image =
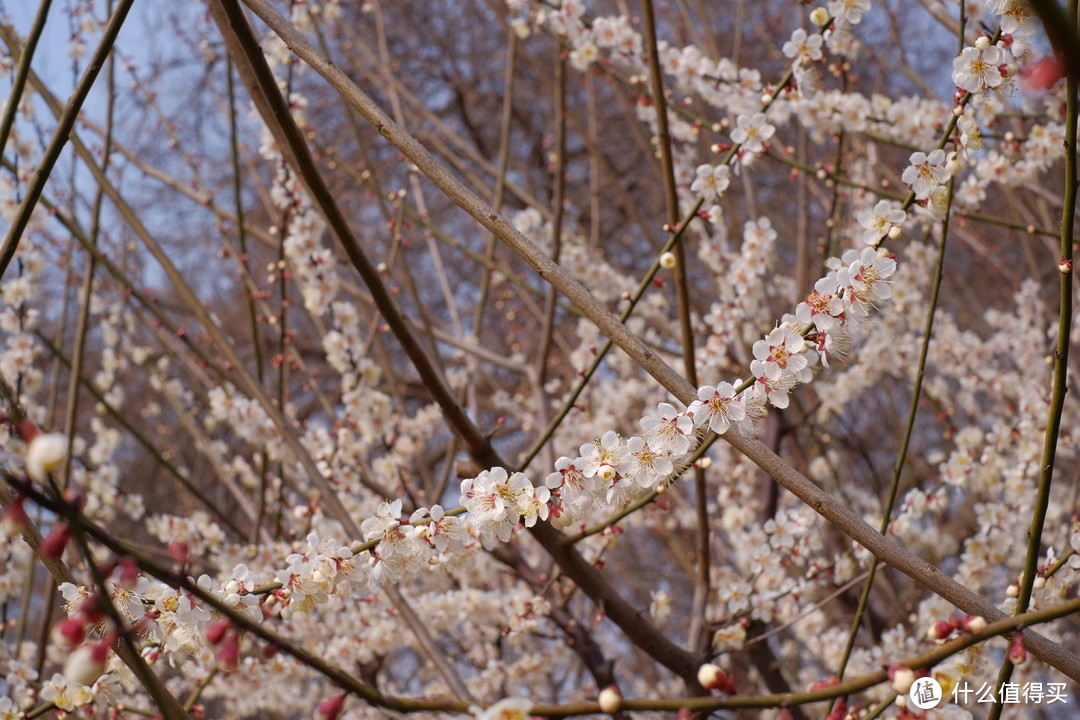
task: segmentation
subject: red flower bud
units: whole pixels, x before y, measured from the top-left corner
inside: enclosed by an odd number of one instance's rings
[[[71,529],[66,523],[57,523],[50,532],[48,536],[42,541],[41,548],[42,553],[47,557],[54,559],[58,559],[64,552],[71,537]]]
[[[315,720],[336,720],[342,711],[346,695],[342,694],[330,698],[320,703],[315,714]]]
[[[85,626],[81,619],[77,617],[63,619],[53,627],[51,634],[52,640],[59,645],[71,648],[76,646],[81,643],[85,636]]]
[[[186,543],[176,541],[168,543],[168,551],[171,557],[180,565],[186,565],[190,556],[190,551]]]
[[[21,533],[28,526],[28,518],[24,509],[25,497],[18,494],[4,510],[3,514],[0,517],[0,534],[9,537],[13,537]]]
[[[217,661],[222,672],[228,673],[237,670],[239,663],[239,640],[235,634],[230,634],[220,646],[216,654]]]
[[[928,637],[932,640],[941,641],[947,638],[954,631],[954,626],[951,622],[942,620],[933,624],[928,632]]]
[[[15,428],[17,434],[27,444],[31,443],[41,432],[34,423],[29,420],[23,419]]]
[[[1013,665],[1018,666],[1023,665],[1027,659],[1027,652],[1024,644],[1022,634],[1015,634],[1009,649],[1009,659]]]
[[[231,621],[226,618],[215,623],[208,628],[206,632],[206,638],[209,643],[213,645],[219,645],[224,639],[227,633],[232,627]]]

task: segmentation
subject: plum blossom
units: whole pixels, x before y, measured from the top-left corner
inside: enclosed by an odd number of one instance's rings
[[[823,38],[819,33],[808,35],[806,29],[798,28],[793,33],[790,40],[784,44],[782,50],[785,56],[792,59],[802,65],[821,60],[823,56],[822,50]]]
[[[831,272],[816,282],[814,288],[804,301],[797,305],[795,314],[798,321],[804,324],[813,324],[818,331],[825,332],[844,322],[845,305],[839,294],[839,287],[836,272]]]
[[[902,175],[902,181],[910,186],[915,195],[916,199],[924,200],[929,198],[932,190],[939,185],[947,182],[952,175],[945,166],[946,158],[944,150],[936,149],[928,155],[922,152],[914,152],[909,159],[910,165],[905,169]]]
[[[762,364],[762,375],[771,381],[779,381],[782,375],[794,375],[808,366],[807,358],[802,354],[806,347],[805,339],[792,327],[785,324],[773,329],[765,339],[755,342],[753,346],[753,356]]]
[[[583,462],[582,473],[587,478],[591,478],[599,474],[605,480],[611,479],[624,465],[627,455],[625,445],[619,435],[613,431],[607,431],[599,440],[581,446],[580,451]]]
[[[18,720],[22,715],[21,710],[9,696],[0,697],[0,720]]]
[[[896,262],[886,254],[869,247],[859,252],[852,250],[845,253],[842,259],[847,265],[838,272],[838,281],[851,289],[845,295],[845,300],[849,307],[864,316],[869,315],[869,309],[875,306],[878,301],[892,297],[892,288],[888,279],[896,272]]]
[[[775,133],[775,128],[768,122],[764,113],[758,112],[751,115],[741,115],[737,118],[736,127],[731,134],[731,140],[735,143],[740,144],[745,152],[753,154],[758,154],[764,151],[764,144],[770,140]]]
[[[557,490],[563,508],[576,518],[581,518],[593,507],[604,490],[604,484],[599,476],[586,477],[582,469],[586,462],[580,457],[573,459],[563,456],[555,462],[555,471],[549,474],[545,481],[545,486],[552,490]]]
[[[693,421],[686,414],[680,414],[670,403],[659,403],[657,411],[658,415],[643,418],[640,422],[645,438],[655,451],[681,456],[689,451],[691,437],[693,432]]]
[[[67,680],[62,674],[56,673],[45,684],[41,691],[41,698],[46,701],[51,701],[59,708],[67,712],[71,712],[90,703],[94,699],[91,689],[85,685]]]
[[[871,5],[870,0],[830,0],[827,7],[830,15],[838,22],[847,23],[853,25],[860,23],[863,15],[870,10]]]
[[[877,245],[886,237],[893,228],[900,228],[906,219],[906,213],[896,203],[886,200],[880,200],[872,210],[863,210],[856,214],[856,219],[864,230],[863,241],[869,245]]]
[[[714,386],[704,386],[698,389],[698,400],[693,403],[687,411],[693,416],[694,425],[699,428],[706,427],[718,434],[724,434],[731,426],[740,422],[745,418],[746,412],[743,403],[735,394],[735,388],[730,382],[721,382]]]
[[[690,188],[691,192],[700,197],[706,202],[713,203],[722,195],[729,185],[729,167],[723,164],[715,166],[704,164],[697,166],[695,179]]]
[[[428,543],[439,553],[461,550],[464,546],[466,538],[464,527],[458,518],[446,515],[443,506],[436,504],[429,509],[420,508],[415,511],[410,518],[410,522],[414,527],[414,537]],[[429,522],[422,522],[426,516]]]
[[[986,89],[992,89],[1001,85],[1004,80],[999,67],[1006,62],[1006,55],[997,45],[990,45],[981,50],[977,47],[967,47],[954,59],[952,79],[954,83],[958,88],[974,93]]]
[[[626,446],[629,456],[625,476],[643,488],[651,488],[673,472],[674,466],[668,455],[654,448],[650,444],[640,437],[632,437],[627,441]]]

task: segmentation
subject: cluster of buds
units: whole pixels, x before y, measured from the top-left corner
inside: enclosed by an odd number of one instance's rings
[[[928,638],[938,644],[943,644],[953,637],[954,633],[978,634],[985,630],[987,623],[984,617],[969,615],[963,618],[955,618],[936,622],[927,631]]]
[[[709,663],[701,666],[698,671],[697,676],[698,681],[706,690],[719,690],[727,694],[736,694],[736,688],[734,678],[717,665]]]

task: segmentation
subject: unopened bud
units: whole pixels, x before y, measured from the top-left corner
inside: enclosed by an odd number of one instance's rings
[[[894,691],[901,695],[907,695],[916,678],[915,674],[911,669],[901,665],[895,664],[889,668],[889,676],[890,684]]]
[[[978,38],[975,43],[975,47],[980,51],[985,51],[990,45],[990,38],[984,35]]]
[[[60,558],[64,551],[71,537],[71,528],[65,523],[57,523],[46,538],[41,542],[41,551],[47,557],[54,559]]]
[[[1007,596],[1013,598],[1017,597],[1019,594],[1019,586],[1017,583],[1013,583],[1008,586],[1006,592]]]
[[[939,641],[945,639],[951,634],[954,629],[954,627],[952,623],[948,621],[938,621],[931,626],[927,634],[930,640]]]
[[[1027,659],[1027,652],[1023,642],[1023,636],[1018,632],[1014,637],[1009,650],[1009,659],[1012,664],[1016,666],[1023,665]]]
[[[168,543],[168,551],[171,557],[180,565],[186,565],[190,556],[190,550],[186,543],[176,541]]]
[[[37,434],[30,442],[27,450],[25,463],[27,475],[36,482],[45,484],[48,473],[60,466],[66,458],[68,442],[66,437],[59,433]]]
[[[705,689],[718,689],[722,683],[726,680],[726,673],[718,666],[712,663],[708,663],[701,666],[698,671],[697,676],[698,681]]]
[[[75,618],[67,618],[54,625],[52,630],[50,636],[54,643],[63,647],[70,648],[75,647],[81,643],[85,636],[85,626],[81,619]]]
[[[887,234],[890,240],[894,241],[899,239],[902,234],[902,229],[898,226],[892,226],[889,230]]]
[[[209,627],[206,632],[206,638],[209,643],[213,645],[219,645],[225,637],[227,633],[232,627],[231,621],[227,619],[217,621]]]
[[[108,648],[108,643],[99,643],[92,645],[84,645],[76,649],[68,656],[63,669],[63,676],[69,681],[87,686],[93,685],[104,671]]]
[[[315,714],[315,720],[337,720],[342,711],[346,695],[344,693],[339,695],[332,697],[320,703]]]
[[[0,536],[13,537],[21,533],[28,526],[28,519],[24,507],[25,497],[20,495],[15,497],[9,505],[5,508],[0,518]]]
[[[557,513],[553,510],[549,517],[549,521],[554,528],[558,530],[562,530],[573,524],[573,517],[569,514],[564,507],[560,506]]]
[[[809,19],[815,26],[822,27],[828,22],[829,18],[828,11],[823,7],[816,7],[810,14]]]
[[[987,622],[985,618],[981,616],[970,616],[961,622],[961,627],[966,631],[973,634],[977,634],[983,632],[987,626]]]
[[[238,667],[239,663],[239,640],[235,634],[230,634],[220,646],[215,656],[217,660],[220,670],[227,673],[235,671]]]
[[[598,700],[598,704],[602,712],[611,714],[619,711],[622,705],[622,696],[616,687],[612,686],[608,686],[599,693]]]

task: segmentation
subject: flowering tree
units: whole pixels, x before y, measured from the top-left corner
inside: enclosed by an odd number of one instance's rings
[[[134,11],[155,32],[136,38],[131,0],[69,4],[71,84],[39,68],[60,51],[48,32],[64,19],[43,0],[34,20],[0,28],[11,89],[0,125],[5,239],[0,254],[2,411],[0,719],[71,713],[87,717],[353,718],[421,715],[810,718],[1076,716],[1078,563],[1077,404],[1065,402],[1071,358],[1079,41],[1076,3],[829,0],[825,5],[557,0],[449,3],[227,0]]]

